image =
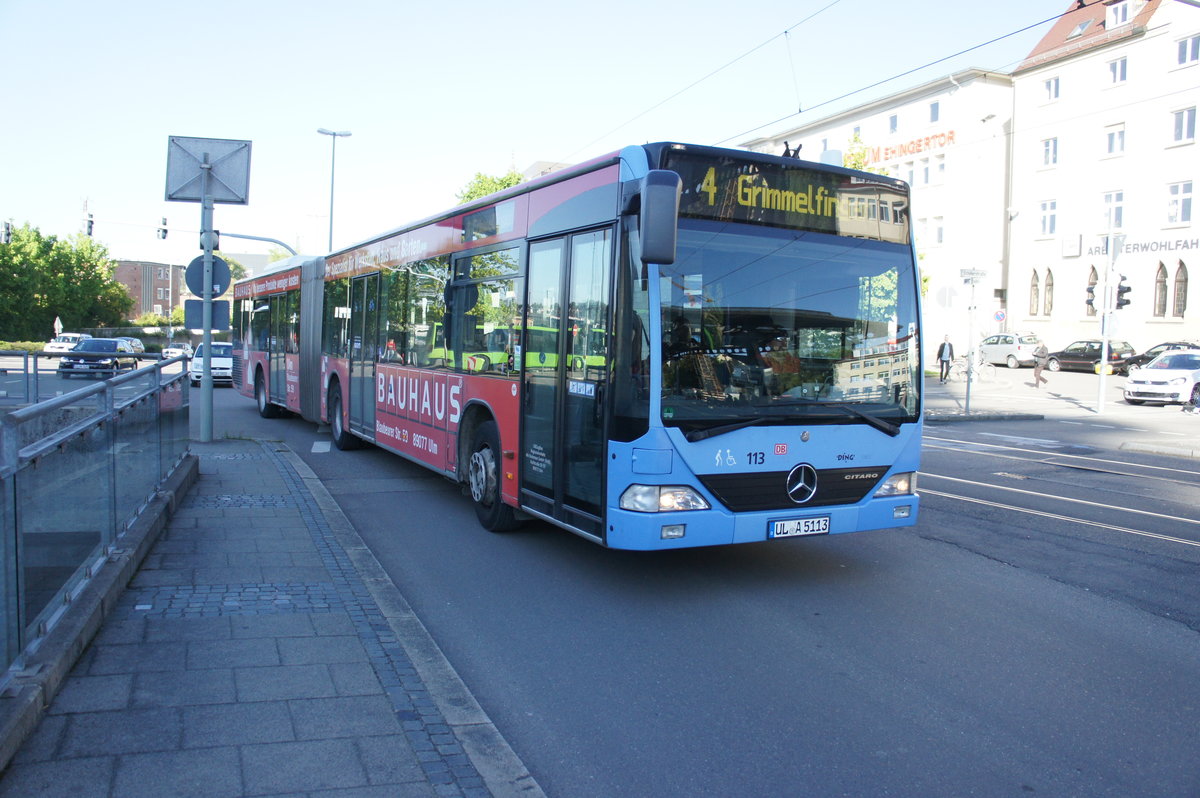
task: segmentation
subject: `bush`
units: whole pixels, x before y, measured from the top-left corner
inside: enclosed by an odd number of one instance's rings
[[[13,351],[36,352],[43,351],[46,342],[18,341],[12,342],[0,340],[0,351]]]

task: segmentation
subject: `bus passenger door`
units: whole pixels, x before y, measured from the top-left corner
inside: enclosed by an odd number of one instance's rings
[[[604,415],[608,368],[608,326],[612,241],[612,230],[600,230],[533,244],[530,250],[525,348],[523,352],[524,382],[522,455],[522,482],[528,506],[603,539],[603,507],[606,442]]]
[[[286,360],[285,356],[286,314],[286,294],[269,298],[270,333],[269,340],[269,351],[267,355],[268,383],[269,387],[268,394],[273,401],[282,403],[286,401]]]
[[[363,433],[373,441],[376,403],[375,378],[376,351],[378,346],[379,295],[377,274],[353,279],[351,287],[351,309],[350,390],[349,407],[350,429]]]

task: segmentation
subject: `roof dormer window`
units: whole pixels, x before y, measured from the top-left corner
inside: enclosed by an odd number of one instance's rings
[[[1106,13],[1106,27],[1111,30],[1130,21],[1132,1],[1128,0],[1119,0],[1109,4]]]
[[[1085,31],[1089,28],[1093,21],[1092,19],[1088,19],[1079,23],[1066,37],[1068,41],[1083,35]]]

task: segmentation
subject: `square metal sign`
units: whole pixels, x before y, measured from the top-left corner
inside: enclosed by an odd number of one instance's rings
[[[201,202],[204,198],[204,172],[209,174],[207,193],[214,203],[247,205],[251,147],[252,141],[169,136],[165,200],[170,201]]]

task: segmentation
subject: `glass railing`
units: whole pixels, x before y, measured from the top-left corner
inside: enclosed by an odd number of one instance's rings
[[[27,367],[36,357],[22,359],[26,369],[19,377],[8,364],[0,379],[10,389],[0,406],[0,608],[4,622],[0,637],[0,684],[11,667],[20,664],[21,654],[45,635],[102,563],[121,546],[121,538],[186,455],[189,442],[189,390],[185,372],[175,361],[157,361],[132,372],[76,389]],[[38,402],[20,402],[12,395],[21,384],[29,397],[48,392],[50,397]],[[11,365],[14,353],[0,353],[0,359]]]

